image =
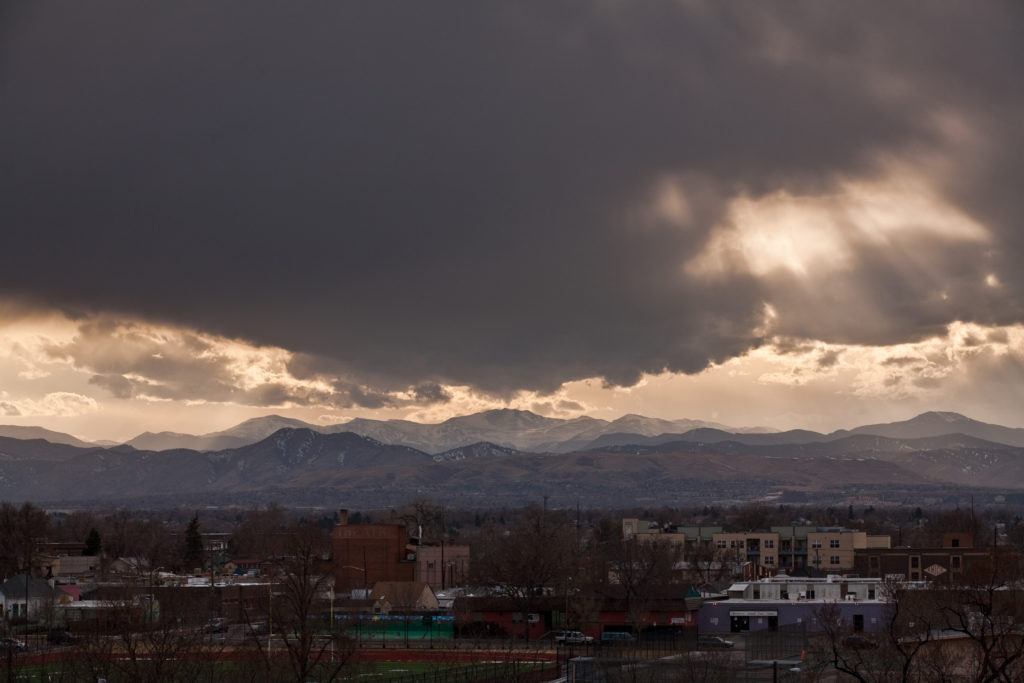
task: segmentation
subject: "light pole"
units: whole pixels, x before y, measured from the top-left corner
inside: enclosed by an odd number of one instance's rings
[[[272,603],[273,571],[271,569],[268,586],[268,642],[267,646],[268,662],[270,657],[272,643],[273,631]]]
[[[367,569],[351,565],[342,565],[338,568],[343,569],[349,569],[357,571],[363,573],[363,578],[364,590],[366,590],[366,570]]]
[[[364,593],[366,590],[365,586],[366,582],[365,578],[366,574],[366,569],[352,565],[342,565],[339,569],[349,569],[361,572],[363,573],[364,581]],[[357,639],[361,644],[361,617],[357,623],[356,629]],[[332,626],[332,634],[333,632],[333,607],[334,589],[332,588],[331,592]],[[364,594],[364,600],[367,596]]]

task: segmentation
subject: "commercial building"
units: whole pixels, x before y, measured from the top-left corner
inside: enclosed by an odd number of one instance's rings
[[[788,627],[800,627],[812,632],[821,630],[823,618],[837,619],[842,622],[842,627],[855,632],[872,632],[885,630],[886,625],[885,616],[887,604],[880,579],[846,579],[836,575],[825,578],[802,578],[780,575],[770,579],[732,584],[720,600],[706,599],[700,610],[698,622],[699,633],[731,632],[735,633],[764,630],[774,631]]]
[[[339,522],[332,531],[333,564],[335,579],[335,591],[346,592],[355,589],[371,589],[375,583],[383,581],[415,581],[418,545],[411,542],[405,524],[348,524],[347,510],[341,509],[339,516]]]
[[[941,547],[923,548],[895,547],[856,549],[854,560],[854,572],[860,575],[873,575],[901,581],[947,581],[961,576],[973,562],[986,561],[993,557],[993,549],[975,549],[970,534],[953,532],[944,534]]]

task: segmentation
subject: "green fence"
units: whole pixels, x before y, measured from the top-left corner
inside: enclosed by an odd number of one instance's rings
[[[450,618],[426,617],[415,615],[387,615],[385,616],[348,620],[346,624],[346,633],[358,640],[366,642],[451,640],[454,636],[454,620]]]

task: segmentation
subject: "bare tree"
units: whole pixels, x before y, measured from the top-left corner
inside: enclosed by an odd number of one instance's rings
[[[523,616],[523,637],[529,639],[529,623],[527,615],[534,610],[539,598],[549,591],[565,584],[568,571],[572,566],[570,549],[574,542],[574,531],[564,513],[547,511],[536,505],[531,505],[525,509],[515,524],[504,532],[490,530],[491,543],[481,549],[483,555],[474,562],[475,573],[481,582],[495,587],[515,602]]]
[[[681,561],[683,554],[682,545],[666,539],[653,538],[649,540],[634,537],[619,542],[612,557],[611,574],[613,581],[621,585],[625,593],[627,618],[637,632],[644,626],[643,620],[647,613],[650,601],[660,587],[673,582],[676,565]]]
[[[445,510],[443,506],[433,504],[426,500],[420,499],[395,511],[392,516],[406,524],[409,534],[417,537],[422,534],[423,543],[434,543],[444,540],[445,528]]]
[[[969,673],[978,681],[1018,681],[1024,679],[1024,595],[1020,581],[1024,573],[1024,562],[1018,553],[1000,552],[995,547],[990,557],[974,561],[961,576],[954,577],[940,590],[933,592],[943,628],[962,637],[970,644],[971,666]]]
[[[235,527],[230,538],[231,551],[237,556],[252,556],[263,559],[285,555],[284,548],[287,538],[286,534],[290,521],[284,509],[276,504],[271,504],[264,509],[255,508],[247,511],[242,522]]]
[[[287,671],[280,670],[277,661],[264,651],[259,640],[254,641],[258,650],[274,680],[294,680],[299,683],[310,680],[333,681],[338,679],[352,653],[351,641],[335,629],[329,618],[328,595],[334,584],[329,561],[331,544],[330,537],[323,529],[311,524],[294,524],[288,529],[284,547],[285,553],[274,578],[273,591],[276,601],[273,611],[273,618],[287,653]],[[271,622],[271,631],[275,630],[275,625]]]
[[[824,642],[824,649],[833,668],[865,683],[911,682],[924,680],[935,681],[948,680],[952,666],[949,652],[937,647],[936,637],[941,627],[941,619],[936,607],[934,591],[896,580],[886,580],[880,589],[887,602],[884,629],[873,633],[856,633],[851,622],[843,620],[838,603],[828,603],[816,611],[816,618],[821,628],[818,640]]]

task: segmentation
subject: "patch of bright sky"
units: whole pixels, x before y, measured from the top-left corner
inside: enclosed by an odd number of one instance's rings
[[[688,274],[706,277],[721,276],[738,269],[761,277],[781,268],[803,278],[824,271],[844,270],[854,265],[853,248],[861,243],[884,249],[895,237],[910,235],[976,242],[988,240],[990,234],[984,227],[942,198],[927,179],[910,169],[890,163],[883,177],[871,180],[848,180],[839,182],[834,193],[828,195],[796,196],[784,191],[757,198],[742,195],[731,201],[726,221],[714,231],[705,249],[686,265]],[[685,207],[685,200],[663,188],[657,203],[666,219],[678,220],[687,214],[678,207]]]
[[[410,406],[408,392],[395,392],[396,407],[371,410],[316,404],[249,405],[197,396],[156,400],[145,392],[130,398],[118,398],[89,381],[94,371],[53,350],[67,348],[80,332],[75,322],[54,317],[19,321],[0,327],[0,413],[5,424],[39,425],[88,439],[126,440],[144,431],[212,432],[265,414],[280,414],[320,424],[340,423],[356,417],[434,422],[491,408],[512,407],[564,418],[586,415],[611,420],[631,412],[652,417],[700,419],[737,427],[807,428],[825,431],[867,423],[905,419],[925,410],[954,410],[982,420],[1019,426],[1024,391],[1019,388],[1024,374],[1024,326],[988,327],[963,323],[952,324],[945,335],[913,343],[882,347],[835,345],[803,340],[779,340],[695,375],[649,374],[633,387],[608,387],[599,378],[568,382],[553,394],[521,393],[509,401],[481,394],[465,386],[447,386],[450,402]],[[241,388],[254,389],[265,383],[305,384],[287,373],[288,352],[200,334],[207,351],[229,368],[228,376]],[[137,340],[146,339],[167,345],[168,353],[181,354],[181,335],[197,335],[164,327],[141,330],[135,322],[132,335],[110,335],[108,353],[116,356],[121,343],[128,357],[139,350]],[[324,391],[330,384],[314,378],[309,390]],[[151,380],[135,371],[142,385]]]

